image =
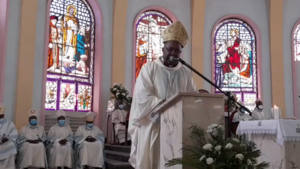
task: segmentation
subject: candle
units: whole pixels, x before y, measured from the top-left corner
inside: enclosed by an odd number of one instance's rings
[[[272,108],[272,112],[274,120],[275,119],[280,119],[281,117],[281,113],[280,108],[275,105],[274,104],[274,108]]]

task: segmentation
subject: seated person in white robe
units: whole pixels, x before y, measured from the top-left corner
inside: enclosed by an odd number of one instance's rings
[[[4,119],[4,115],[5,109],[4,105],[1,103],[0,104],[0,169],[15,169],[15,160],[17,152],[16,144],[16,140],[18,136],[18,133],[16,128],[14,124],[10,120]]]
[[[130,134],[132,143],[130,157],[129,161],[134,169],[155,169],[159,168],[160,138],[159,140],[160,130],[159,115],[158,113],[150,115],[150,111],[170,97],[179,92],[197,92],[197,88],[193,80],[191,71],[177,60],[172,58],[180,58],[183,49],[189,40],[187,32],[182,23],[178,21],[167,27],[163,32],[162,38],[165,46],[162,47],[163,55],[152,62],[147,62],[142,68],[136,80],[130,114],[128,129],[128,133]],[[165,151],[172,151],[170,147],[163,147]]]
[[[48,160],[50,168],[65,169],[70,169],[72,168],[73,158],[73,152],[72,148],[73,142],[73,134],[70,126],[65,123],[66,114],[63,110],[59,110],[56,112],[57,120],[57,124],[56,124],[50,128],[48,135],[48,139],[49,143],[47,150],[49,150],[47,152]]]
[[[261,99],[257,99],[255,103],[256,105],[255,109],[252,112],[252,116],[253,120],[267,120],[269,119],[269,115],[268,117],[267,113],[264,112],[263,107],[263,103]]]
[[[241,107],[239,107],[237,111],[234,115],[234,116],[232,120],[232,122],[248,121],[250,121],[252,119],[250,115]],[[239,103],[244,106],[244,103],[240,101]]]
[[[86,124],[82,126],[79,127],[75,134],[75,153],[76,167],[79,169],[86,169],[89,167],[93,167],[97,169],[102,168],[104,168],[104,136],[102,131],[96,126],[94,126],[95,113],[91,112],[89,112],[86,116]]]
[[[127,132],[126,129],[126,122],[128,113],[125,109],[124,111],[124,105],[121,102],[116,104],[118,105],[116,106],[117,107],[119,107],[115,109],[112,114],[112,122],[114,125],[115,136],[117,136],[118,140],[119,143],[124,144],[125,142],[125,133]],[[127,134],[127,141],[130,141],[130,136],[131,135]]]
[[[20,169],[29,168],[47,168],[47,164],[46,151],[44,144],[44,143],[47,139],[44,131],[44,127],[39,125],[38,125],[37,121],[36,110],[32,109],[28,112],[29,121],[29,125],[24,126],[20,131],[19,137],[17,141],[18,147],[18,165]]]

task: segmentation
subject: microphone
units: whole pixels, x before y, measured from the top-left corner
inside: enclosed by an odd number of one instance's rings
[[[178,58],[176,58],[172,56],[168,59],[172,62],[176,61],[180,61],[182,59]]]

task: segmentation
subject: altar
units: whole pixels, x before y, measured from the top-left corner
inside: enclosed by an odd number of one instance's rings
[[[270,163],[270,169],[295,169],[300,167],[300,120],[290,120],[280,119],[278,120],[273,120],[251,121],[241,121],[236,131],[236,135],[244,135],[242,134],[250,135],[249,139],[257,144],[257,148],[261,150],[262,156],[257,159],[259,163],[263,161]]]

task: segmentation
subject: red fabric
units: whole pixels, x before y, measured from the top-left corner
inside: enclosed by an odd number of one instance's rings
[[[237,52],[239,51],[234,48],[239,47],[240,43],[241,40],[238,38],[237,37],[232,47],[229,47],[227,48],[229,57],[226,57],[226,63],[228,63],[223,65],[223,69],[224,73],[232,72],[231,71],[229,67],[230,65],[232,69],[235,69],[236,67],[240,69],[240,57],[241,57],[239,53]]]

